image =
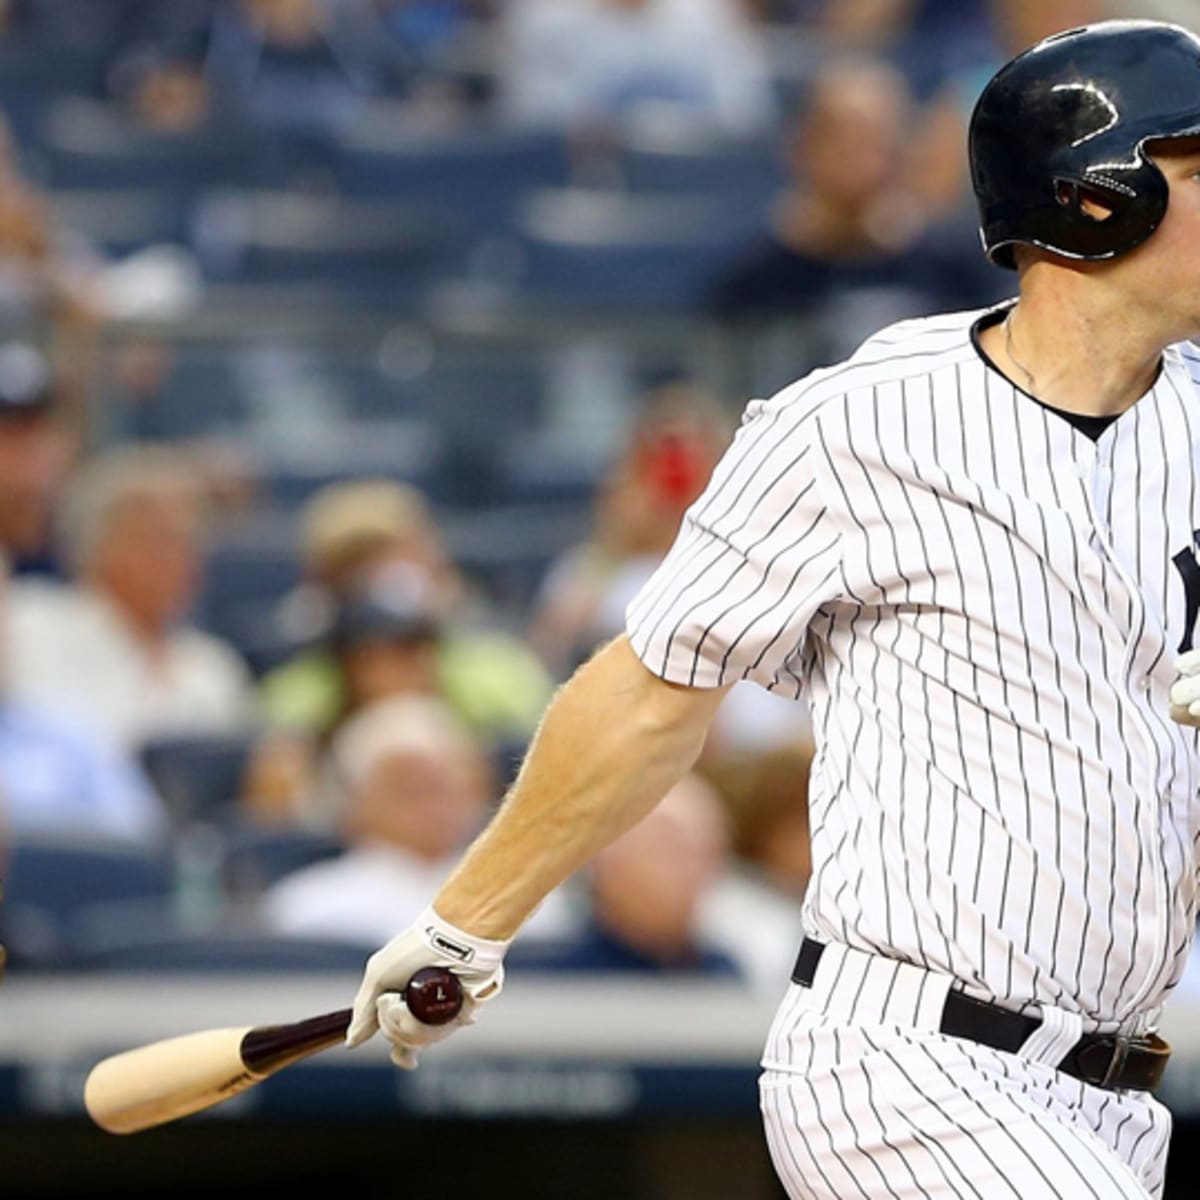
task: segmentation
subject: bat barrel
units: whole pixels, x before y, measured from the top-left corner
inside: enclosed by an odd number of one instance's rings
[[[282,1068],[343,1041],[353,1013],[349,1008],[283,1025],[214,1029],[167,1039],[109,1057],[93,1067],[85,1083],[84,1102],[89,1113],[98,1125],[112,1133],[132,1133],[198,1112],[249,1088]],[[426,968],[414,974],[404,994],[412,1015],[432,1025],[452,1021],[461,1009],[463,994],[459,978],[442,968]]]

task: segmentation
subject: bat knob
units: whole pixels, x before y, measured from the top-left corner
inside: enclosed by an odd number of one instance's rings
[[[462,984],[457,975],[444,968],[431,966],[419,969],[410,979],[404,991],[405,1002],[411,1013],[424,1024],[435,1025],[445,1024],[455,1019],[461,1010],[463,1001]]]

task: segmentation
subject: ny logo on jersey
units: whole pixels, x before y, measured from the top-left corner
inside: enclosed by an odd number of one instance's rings
[[[1183,638],[1178,648],[1179,653],[1185,653],[1193,648],[1193,638],[1196,619],[1200,612],[1200,563],[1197,559],[1197,552],[1200,548],[1200,530],[1193,530],[1191,544],[1176,554],[1171,560],[1180,573],[1184,585],[1186,606]]]

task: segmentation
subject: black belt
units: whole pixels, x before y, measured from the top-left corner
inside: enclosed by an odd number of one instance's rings
[[[1155,1034],[1132,1038],[1112,1034],[1084,1035],[1057,1065],[1057,1069],[1089,1084],[1112,1090],[1154,1091],[1161,1082],[1170,1054],[1170,1046]],[[976,1042],[1014,1054],[1041,1025],[1040,1018],[1020,1014],[952,990],[946,997],[940,1028],[942,1033]],[[825,945],[812,939],[804,938],[791,978],[799,986],[811,987]]]

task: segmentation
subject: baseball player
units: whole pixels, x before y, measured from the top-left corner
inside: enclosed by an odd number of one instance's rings
[[[451,964],[469,991],[464,1022],[501,989],[505,948],[540,900],[611,838],[643,816],[696,759],[724,692],[743,678],[809,702],[818,746],[810,784],[813,874],[802,913],[806,936],[763,1054],[762,1109],[772,1158],[789,1197],[1020,1200],[1161,1197],[1170,1114],[1153,1096],[1170,1050],[1154,1032],[1161,1005],[1183,971],[1197,918],[1200,655],[1192,650],[1200,604],[1200,351],[1187,341],[1200,333],[1200,38],[1166,23],[1109,21],[1046,39],[999,70],[976,103],[969,148],[986,254],[1017,273],[1018,298],[993,309],[903,322],[874,335],[852,357],[748,406],[739,431],[660,568],[628,609],[627,626],[558,692],[502,809],[419,920],[368,960],[347,1041],[357,1046],[381,1026],[401,1067],[452,1027],[420,1027],[391,995],[420,966]]]

